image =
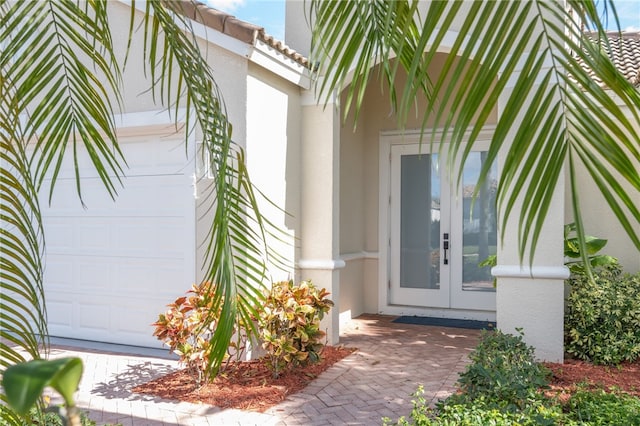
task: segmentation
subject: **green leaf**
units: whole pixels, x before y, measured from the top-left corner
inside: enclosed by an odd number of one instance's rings
[[[82,374],[83,367],[82,362],[79,358],[62,358],[53,360],[34,360],[24,363],[17,364],[10,367],[4,372],[2,383],[7,397],[8,404],[21,415],[26,415],[40,397],[45,387],[50,386],[60,393],[68,407],[75,405],[73,396],[78,387]]]

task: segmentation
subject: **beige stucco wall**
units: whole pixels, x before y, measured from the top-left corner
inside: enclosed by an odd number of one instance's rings
[[[219,87],[227,109],[227,116],[233,128],[232,133],[232,138],[235,143],[244,148],[247,142],[247,87],[248,63],[247,59],[215,46],[209,46],[207,52],[207,59],[209,64],[214,71],[214,77]],[[196,212],[197,251],[196,262],[196,270],[198,281],[202,278],[208,233],[213,219],[211,188],[214,181],[206,176],[206,171],[202,163],[202,152],[199,148],[197,155],[198,168],[196,172],[198,178],[197,189],[198,198]],[[196,135],[197,142],[201,142],[201,132],[197,130]]]
[[[297,86],[254,64],[245,56],[221,47],[202,38],[198,38],[198,44],[208,63],[224,100],[228,118],[233,128],[232,138],[237,144],[246,149],[246,157],[252,180],[269,198],[288,212],[289,216],[263,200],[261,209],[274,223],[283,227],[292,239],[298,231],[299,195],[298,176],[299,172],[300,90]],[[129,53],[127,67],[123,76],[122,113],[162,110],[159,97],[154,101],[150,91],[149,71],[144,69],[143,30],[139,25],[143,15],[138,11],[134,37]],[[199,143],[202,137],[201,131],[196,129],[195,138],[198,151],[196,155],[194,171],[198,180],[195,192],[197,197],[196,209],[193,213],[196,219],[196,280],[202,280],[208,232],[212,222],[211,198],[213,180],[208,178]],[[293,241],[288,244],[271,242],[287,260],[290,267],[286,272],[272,267],[272,279],[285,279],[292,277],[296,246]],[[130,6],[117,2],[109,3],[112,22],[130,22]],[[119,59],[124,57],[128,33],[124,31],[114,31],[113,35]],[[185,290],[193,283],[183,283]],[[231,40],[229,45],[238,45],[237,41]],[[187,105],[182,98],[180,106]]]
[[[370,313],[378,312],[379,303],[378,296],[378,247],[379,179],[380,173],[379,168],[380,132],[398,130],[397,119],[392,112],[388,90],[382,88],[380,82],[374,79],[370,82],[354,132],[353,113],[343,122],[340,133],[341,179],[340,254],[346,261],[346,266],[341,272],[341,292],[340,307],[341,311],[350,310],[353,317],[365,312]],[[421,98],[417,100],[418,113],[413,110],[409,113],[406,129],[417,129],[421,127],[422,113],[425,109],[425,100]],[[447,57],[446,53],[437,53],[428,71],[434,80],[438,77]],[[400,75],[395,86],[401,88],[405,81],[405,75]],[[494,124],[497,116],[495,110],[488,123]],[[431,117],[427,122],[427,127],[432,126],[434,121]],[[371,73],[377,76],[377,69]],[[344,106],[345,93],[342,97]]]
[[[616,257],[628,272],[640,272],[640,252],[635,246],[609,206],[601,192],[592,179],[585,167],[577,167],[577,175],[578,191],[580,199],[580,206],[587,234],[607,239],[608,243],[600,253]],[[571,223],[574,217],[570,189],[570,182],[567,171],[565,203],[565,223]],[[617,179],[623,186],[630,196],[636,207],[640,207],[640,193],[637,189],[633,189],[630,183]],[[632,223],[636,234],[640,234],[640,223]],[[632,116],[630,110],[625,106],[621,106],[628,116]],[[640,162],[635,162],[635,169],[640,171]],[[640,133],[640,129],[636,129],[636,133]],[[612,167],[608,169],[613,173]]]
[[[311,33],[309,25],[310,20],[307,15],[309,8],[310,2],[299,0],[291,0],[286,1],[285,16],[285,40],[287,45],[306,56],[310,54],[311,38]],[[461,4],[460,11],[455,18],[450,24],[449,29],[452,34],[457,32],[465,26],[465,21],[466,13],[472,6],[472,1],[466,1]],[[419,16],[425,19],[429,7],[432,1],[422,0],[419,3]],[[528,16],[532,17],[537,16],[538,10],[533,6]],[[514,3],[524,5],[520,0],[510,0]],[[542,28],[541,24],[538,24],[538,29]]]
[[[273,280],[294,279],[294,265],[299,247],[295,240],[300,234],[300,143],[300,91],[298,87],[253,64],[249,64],[249,74],[247,80],[247,123],[251,123],[247,128],[246,149],[247,163],[252,181],[257,187],[273,204],[263,199],[261,205],[261,212],[273,223],[287,234],[280,237],[285,241],[270,236],[268,243],[269,247],[286,260],[286,265],[272,263],[268,268]]]

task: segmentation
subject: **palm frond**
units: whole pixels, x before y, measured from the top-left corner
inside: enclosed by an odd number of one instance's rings
[[[427,121],[448,143],[448,163],[463,163],[495,110],[500,109],[486,162],[479,179],[479,186],[487,179],[490,165],[505,152],[497,198],[502,215],[500,224],[502,241],[509,221],[518,220],[518,245],[521,262],[528,252],[531,263],[567,160],[571,159],[570,175],[579,164],[588,171],[632,241],[640,250],[640,237],[636,231],[640,216],[635,200],[640,189],[639,162],[640,138],[635,130],[640,124],[640,94],[618,71],[607,55],[608,44],[602,20],[611,15],[617,20],[614,3],[608,0],[605,16],[601,18],[594,1],[569,1],[567,9],[561,1],[538,0],[529,2],[430,2],[423,17],[414,12],[413,18],[420,28],[418,38],[402,45],[403,51],[373,51],[372,46],[384,45],[384,38],[372,30],[363,38],[360,30],[345,25],[350,21],[341,16],[333,23],[327,18],[338,6],[334,2],[312,1],[311,9],[318,18],[313,22],[312,60],[323,59],[334,75],[319,86],[325,96],[335,90],[353,92],[344,108],[360,108],[361,92],[366,90],[364,67],[378,61],[384,70],[400,63],[407,75],[407,84],[397,102],[398,124],[402,128],[408,112],[414,105],[416,96],[424,95],[428,106],[423,110],[422,133],[428,135]],[[372,7],[354,1],[343,8],[364,23],[375,18]],[[569,187],[580,240],[584,245],[583,221],[580,216],[578,189],[570,177]],[[448,55],[440,75],[428,77],[424,72],[438,51],[446,51]],[[401,58],[415,46],[411,56],[421,64],[409,66]],[[581,30],[585,26],[599,35],[600,41],[586,38]],[[415,11],[414,0],[393,8]],[[594,84],[590,71],[602,82],[604,87]],[[410,28],[404,35],[410,39],[415,35]],[[630,114],[622,110],[619,102],[629,108]],[[633,192],[627,191],[621,181],[626,182]],[[355,73],[351,81],[346,80],[350,72]],[[352,46],[344,40],[355,40]]]
[[[37,192],[33,184],[26,153],[24,147],[20,122],[15,103],[15,92],[7,79],[0,76],[0,280],[0,373],[13,364],[40,357],[40,348],[46,346],[47,341],[46,314],[42,277],[42,223],[40,219]],[[2,419],[12,424],[21,424],[19,417],[3,404],[1,409]],[[0,399],[6,403],[4,392]]]
[[[2,18],[2,33],[0,41],[6,48],[3,52],[2,66],[15,89],[20,113],[28,115],[25,130],[25,140],[35,141],[30,161],[37,190],[46,180],[50,180],[49,196],[51,197],[68,144],[71,144],[76,175],[77,194],[82,198],[77,152],[80,144],[85,147],[94,166],[112,197],[116,194],[124,160],[116,142],[113,106],[110,100],[118,92],[120,74],[113,50],[105,9],[101,2],[87,2],[83,9],[73,0],[40,2],[15,2]]]
[[[216,374],[222,362],[239,318],[243,318],[246,324],[252,325],[251,318],[257,318],[257,309],[263,297],[264,284],[268,277],[265,265],[272,252],[265,242],[272,224],[259,211],[259,195],[249,178],[245,163],[243,150],[233,142],[225,105],[210,68],[192,37],[191,21],[186,18],[182,8],[188,6],[180,3],[166,4],[162,2],[148,2],[144,24],[145,54],[148,64],[148,73],[153,84],[153,92],[163,104],[175,109],[182,98],[192,115],[186,116],[188,132],[197,124],[201,129],[204,149],[208,152],[213,178],[210,202],[213,220],[207,239],[205,279],[214,284],[212,295],[212,312],[221,312],[221,316],[211,341],[210,376]]]
[[[44,182],[50,183],[49,194],[50,198],[64,157],[71,150],[76,171],[77,192],[81,196],[77,151],[80,145],[84,146],[107,189],[113,197],[121,168],[122,159],[116,143],[111,99],[118,94],[119,70],[114,58],[104,2],[86,2],[82,8],[75,1],[0,2],[0,164],[0,214],[2,220],[0,230],[0,369],[29,358],[39,358],[48,348],[45,300],[42,273],[43,269],[44,237],[40,214],[39,195]],[[16,423],[18,417],[2,405],[2,419]]]
[[[430,89],[430,82],[426,73],[422,72],[422,62],[417,60],[413,54],[418,47],[416,43],[419,32],[414,16],[417,12],[418,2],[374,1],[343,1],[311,2],[311,14],[313,18],[314,44],[313,62],[320,65],[320,71],[328,75],[319,81],[318,91],[325,94],[324,101],[328,101],[332,93],[331,88],[343,87],[351,76],[352,80],[348,87],[343,113],[345,118],[354,106],[356,123],[366,88],[370,80],[372,67],[380,61],[382,75],[387,83],[394,109],[398,95],[393,84],[400,64],[425,77],[416,81],[422,90],[428,93]],[[394,62],[383,60],[390,57],[397,57],[400,61]]]

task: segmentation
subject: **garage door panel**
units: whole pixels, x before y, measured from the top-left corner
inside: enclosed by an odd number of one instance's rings
[[[46,232],[47,254],[51,256],[76,254],[82,256],[128,257],[145,258],[178,258],[183,256],[184,249],[179,242],[184,239],[184,230],[189,224],[189,220],[184,217],[122,217],[114,218],[72,216],[68,218],[60,217],[45,220],[44,225]],[[57,226],[61,222],[74,222],[68,226]]]
[[[120,139],[119,144],[120,149],[123,153],[129,167],[123,166],[125,176],[133,176],[154,174],[171,175],[185,174],[186,167],[192,168],[185,149],[185,141],[183,136],[155,136],[151,138],[142,136],[132,138]],[[79,174],[83,180],[99,177],[89,156],[82,144],[78,144],[77,157]],[[71,144],[69,144],[58,175],[60,179],[75,180],[75,167]],[[33,145],[28,148],[33,150]],[[153,147],[153,152],[148,148]]]
[[[184,138],[166,137],[156,137],[152,142],[155,146],[154,152],[150,152],[146,143],[141,143],[136,140],[132,140],[121,143],[120,147],[131,168],[127,175],[162,174],[183,174],[185,165],[190,163],[187,160],[187,154],[185,150]],[[143,159],[143,161],[130,161],[128,159]]]
[[[111,259],[102,259],[89,258],[77,261],[74,270],[73,280],[74,284],[74,291],[81,293],[88,292],[97,296],[109,290],[113,277],[111,263]]]
[[[44,281],[46,284],[46,290],[55,291],[68,291],[73,289],[74,261],[65,258],[55,257],[51,258],[47,256],[45,265],[44,276]]]
[[[125,332],[130,335],[138,335],[142,337],[142,335],[151,341],[151,344],[161,346],[162,345],[156,338],[152,336],[154,328],[151,324],[157,320],[160,313],[165,311],[166,303],[158,299],[150,300],[143,310],[139,305],[129,304],[131,305],[121,305],[115,306],[113,310],[114,318],[114,329],[118,332]],[[135,324],[144,324],[143,328],[131,326]]]
[[[148,262],[142,265],[134,264],[128,264],[119,266],[112,281],[111,288],[123,293],[125,292],[132,297],[139,297],[143,299],[148,297],[152,294],[157,297],[161,297],[165,302],[165,304],[170,302],[193,285],[184,274],[185,264],[166,265],[159,261],[154,262]]]
[[[48,251],[64,250],[73,248],[73,224],[68,221],[52,220],[46,217],[43,217],[43,225],[45,230],[46,228],[45,241],[46,247]],[[46,212],[46,208],[42,209]]]
[[[86,298],[85,300],[78,304],[77,313],[78,311],[77,327],[85,332],[96,332],[102,335],[109,331],[110,325],[110,311],[109,304],[105,304],[103,299],[100,303],[91,303],[90,300],[95,300]]]
[[[78,200],[73,175],[66,169],[57,184],[52,204],[48,206],[48,193],[41,194],[46,244],[44,284],[49,315],[49,332],[55,336],[155,347],[162,346],[153,336],[152,324],[168,304],[190,287],[195,278],[195,202],[192,185],[193,165],[185,159],[183,138],[131,139],[121,144],[130,168],[114,203],[98,178],[82,179],[82,192],[86,210]]]
[[[191,270],[191,263],[184,259],[164,259],[124,258],[74,255],[74,262],[69,262],[67,254],[56,256],[47,256],[47,265],[44,276],[47,293],[68,292],[73,292],[77,295],[87,294],[94,298],[109,296],[119,297],[123,300],[133,296],[142,296],[147,297],[151,292],[157,296],[169,297],[165,300],[166,304],[190,287],[192,283]]]
[[[77,196],[75,179],[58,179],[56,185],[51,203],[49,203],[48,192],[41,195],[41,204],[49,210],[47,217],[92,216],[107,216],[111,217],[126,216],[179,216],[184,214],[183,206],[180,201],[193,196],[192,177],[181,175],[153,175],[149,176],[131,176],[122,179],[123,187],[117,187],[117,195],[115,201],[110,197],[101,180],[97,179],[82,179],[81,184],[82,196],[85,208]]]
[[[73,304],[70,297],[58,299],[50,296],[47,300],[48,325],[51,333],[53,329],[66,332],[67,333],[71,332],[73,324]],[[63,296],[64,293],[60,295]]]
[[[77,221],[77,231],[74,246],[81,248],[84,250],[99,250],[103,248],[105,244],[109,244],[111,227],[104,221],[88,220],[81,217],[74,217]]]
[[[152,222],[147,218],[129,218],[126,222],[122,221],[113,221],[113,247],[117,252],[127,256],[139,257],[143,258],[148,257],[160,257],[173,258],[182,256],[182,248],[175,243],[183,238],[182,233],[186,224],[184,218],[180,217],[173,218],[156,218]]]

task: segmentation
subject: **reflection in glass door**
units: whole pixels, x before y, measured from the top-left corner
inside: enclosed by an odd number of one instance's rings
[[[497,244],[497,225],[496,206],[497,180],[497,167],[494,163],[490,168],[490,174],[484,182],[477,183],[480,172],[487,162],[486,151],[471,151],[468,156],[463,167],[461,185],[457,190],[458,195],[452,213],[452,250],[451,254],[460,266],[451,268],[452,280],[451,295],[451,308],[495,311],[495,289],[489,266],[480,267],[479,263],[496,254]]]

